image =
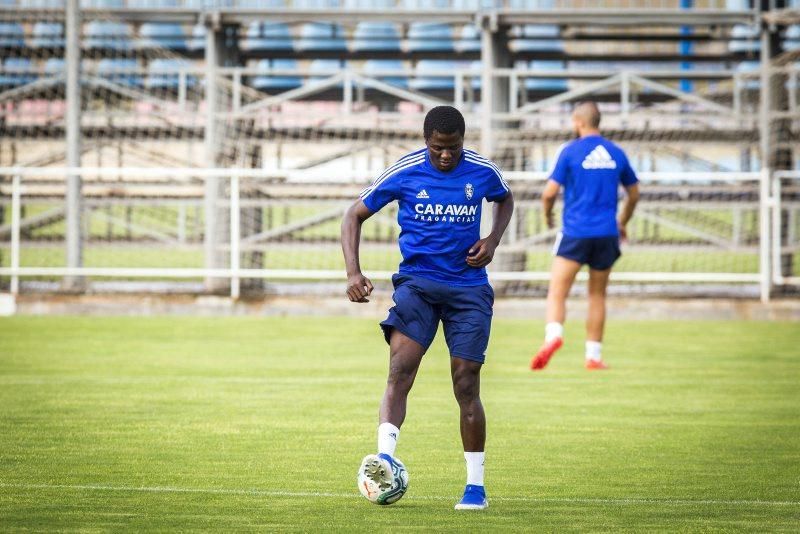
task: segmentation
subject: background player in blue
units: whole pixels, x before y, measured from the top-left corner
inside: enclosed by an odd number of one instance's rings
[[[566,299],[576,275],[583,265],[589,265],[587,332],[585,365],[587,369],[607,369],[601,357],[601,347],[605,318],[605,302],[607,285],[612,266],[620,255],[619,240],[626,237],[626,226],[632,215],[639,197],[638,180],[624,152],[615,144],[602,137],[598,129],[601,116],[595,102],[585,102],[576,106],[572,114],[573,127],[578,138],[562,147],[542,195],[544,212],[548,227],[554,227],[552,210],[560,188],[564,188],[563,227],[556,240],[547,301],[547,314],[544,343],[531,362],[531,369],[536,370],[544,368],[552,356],[563,345],[563,327],[566,311]],[[618,191],[620,184],[625,188],[627,199],[617,220]]]
[[[393,280],[395,305],[381,325],[390,349],[389,376],[379,412],[378,455],[368,455],[360,468],[366,472],[390,471],[400,429],[406,414],[407,398],[423,356],[431,343],[441,320],[450,354],[453,389],[460,409],[460,429],[467,469],[467,485],[462,499],[455,509],[483,509],[488,505],[484,488],[483,471],[485,436],[485,415],[480,399],[480,373],[489,339],[494,296],[484,268],[490,262],[513,213],[513,197],[497,166],[474,152],[463,148],[465,125],[461,112],[450,106],[438,106],[429,111],[425,118],[423,130],[426,148],[410,153],[388,169],[360,194],[360,199],[347,211],[342,224],[342,244],[348,278],[347,295],[352,302],[366,302],[374,286],[362,273],[359,261],[359,244],[362,223],[389,202],[398,201],[399,245],[403,259]],[[494,202],[493,226],[488,237],[480,239],[481,208],[483,199]]]

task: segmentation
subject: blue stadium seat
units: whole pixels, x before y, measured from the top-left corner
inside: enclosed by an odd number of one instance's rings
[[[64,33],[64,29],[63,25],[59,23],[37,22],[34,26],[32,32],[32,38],[29,44],[35,48],[62,48],[65,46]]]
[[[409,87],[413,89],[422,91],[443,90],[454,90],[455,85],[453,76],[449,76],[458,66],[456,62],[451,60],[420,60],[417,64],[415,69],[417,77],[409,80]],[[446,76],[438,77],[440,76],[431,77],[430,74],[441,74]]]
[[[413,10],[437,8],[450,8],[450,0],[403,0],[402,4],[404,8]]]
[[[743,61],[737,65],[735,70],[738,72],[749,72],[758,71],[760,68],[760,61]],[[758,90],[760,86],[760,80],[757,76],[743,79],[741,86],[743,89],[752,90]]]
[[[783,43],[784,50],[790,51],[791,50],[796,50],[800,49],[800,25],[791,25],[793,26],[788,26],[784,35],[785,39]]]
[[[157,48],[161,48],[178,51],[185,51],[187,48],[186,35],[181,25],[174,23],[143,23],[140,29],[140,40],[137,47],[144,49]]]
[[[517,27],[512,30],[512,38],[509,43],[509,49],[513,52],[563,52],[564,48],[563,40],[560,39],[560,28],[556,25],[526,25],[522,27]]]
[[[729,51],[735,53],[751,53],[760,51],[760,33],[758,27],[746,25],[735,25],[731,31],[732,40],[728,44]]]
[[[19,47],[23,47],[25,44],[24,38],[25,38],[24,30],[21,24],[8,22],[0,22],[0,47],[12,48]]]
[[[97,70],[97,75],[100,77],[117,84],[132,87],[143,87],[143,82],[142,76],[138,73],[140,67],[135,59],[103,59],[98,63]]]
[[[353,37],[352,49],[357,52],[362,51],[400,51],[401,47],[400,38],[400,34],[396,25],[392,23],[384,22],[360,22],[356,27]]]
[[[349,9],[390,9],[395,8],[396,4],[395,0],[345,0],[344,8]]]
[[[294,0],[293,6],[297,8],[308,9],[315,9],[336,8],[343,7],[343,0]]]
[[[409,25],[407,49],[410,52],[435,51],[448,52],[454,50],[452,27],[447,24],[420,22],[416,22]]]
[[[338,59],[314,59],[309,65],[310,81],[324,80],[340,72],[345,66],[345,62]],[[338,86],[341,87],[342,83]]]
[[[282,8],[288,7],[285,0],[236,0],[234,5],[239,8],[248,9]]]
[[[36,81],[37,77],[37,73],[33,68],[31,60],[26,58],[7,58],[3,63],[0,73],[0,86],[7,88],[18,87]]]
[[[37,8],[65,8],[65,0],[28,0],[25,4],[26,7]],[[18,3],[22,3],[15,0],[10,0],[9,5],[15,5]]]
[[[296,88],[301,86],[303,82],[301,76],[292,76],[284,74],[273,75],[269,74],[273,70],[297,70],[297,62],[293,59],[264,59],[257,62],[257,68],[265,73],[251,78],[250,85],[257,89],[269,92],[271,91],[280,92]]]
[[[193,27],[192,32],[192,36],[187,42],[187,49],[191,51],[204,50],[206,42],[206,36],[207,30],[203,24],[198,24]]]
[[[47,76],[56,76],[65,73],[65,60],[62,58],[50,58],[45,62],[44,67],[44,74]]]
[[[248,51],[291,50],[293,49],[292,35],[289,26],[284,23],[278,23],[259,21],[255,21],[250,23],[246,31],[245,37],[241,42],[241,48]]]
[[[179,87],[179,70],[191,67],[191,64],[187,61],[179,59],[153,59],[148,66],[148,75],[145,81],[144,86],[149,89],[162,89],[177,90]],[[192,75],[187,74],[186,79],[186,87],[193,87],[197,82],[196,77]]]
[[[131,29],[129,25],[117,22],[101,21],[94,20],[88,23],[84,31],[85,37],[85,47],[92,49],[105,49],[121,51],[126,51],[132,49],[131,34]]]
[[[125,8],[125,0],[80,0],[80,7],[103,8]]]
[[[386,72],[396,71],[403,72],[405,68],[402,60],[366,60],[363,66],[363,73],[368,77],[374,78],[391,85],[402,88],[408,88],[408,81],[407,77],[403,75],[399,76],[389,76]]]
[[[453,9],[468,10],[489,9],[503,7],[503,0],[453,0]]]
[[[302,52],[307,51],[346,51],[347,49],[343,31],[341,25],[325,22],[311,22],[303,25],[301,29],[301,37],[296,44],[295,49]]]
[[[560,92],[568,90],[568,80],[560,78],[526,78],[524,84],[526,90],[533,91],[545,91]],[[545,60],[532,60],[527,66],[532,70],[555,72],[565,71],[565,67],[563,61]]]
[[[454,47],[457,52],[477,52],[481,50],[481,35],[479,30],[473,23],[462,27],[460,34],[460,38],[454,42]]]
[[[475,60],[467,63],[467,69],[472,73],[471,79],[467,81],[471,86],[475,90],[480,90],[482,86],[482,70],[483,62],[480,60]]]

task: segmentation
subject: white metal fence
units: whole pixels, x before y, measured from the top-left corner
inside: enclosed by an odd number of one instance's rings
[[[208,291],[227,292],[236,299],[243,292],[243,281],[342,281],[344,277],[338,234],[341,217],[373,172],[354,173],[341,180],[317,180],[301,172],[252,169],[143,168],[0,168],[0,280],[13,294],[25,290],[21,282],[38,280],[85,289],[91,280],[190,279]],[[630,229],[630,239],[613,279],[618,283],[642,283],[745,286],[758,287],[766,299],[772,286],[800,286],[798,271],[798,224],[800,173],[698,172],[690,173],[641,173],[644,196]],[[541,283],[547,280],[554,231],[543,226],[538,195],[545,173],[509,172],[507,176],[518,196],[516,213],[489,274],[495,282]],[[375,280],[388,280],[399,261],[396,240],[398,232],[391,207],[365,224],[362,251],[364,271]],[[80,212],[80,265],[68,265],[65,176],[80,175],[83,179]],[[210,205],[206,196],[209,180],[221,179],[220,194]]]

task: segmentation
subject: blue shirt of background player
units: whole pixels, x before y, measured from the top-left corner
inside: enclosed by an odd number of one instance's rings
[[[407,155],[390,167],[359,195],[369,210],[376,212],[391,201],[399,201],[398,220],[401,230],[399,245],[402,257],[398,272],[417,276],[454,286],[475,286],[488,283],[485,268],[474,268],[465,263],[469,248],[480,238],[480,227],[482,200],[500,201],[508,194],[509,189],[496,165],[474,152],[465,149],[455,168],[446,172],[440,171],[430,162],[427,147]]]
[[[562,147],[549,178],[564,187],[563,235],[571,237],[584,238],[615,236],[619,235],[616,219],[619,185],[628,186],[635,184],[638,180],[625,154],[618,146],[599,135],[590,135],[570,142]]]

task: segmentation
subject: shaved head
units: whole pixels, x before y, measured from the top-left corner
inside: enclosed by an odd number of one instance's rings
[[[589,101],[585,102],[582,102],[576,105],[573,111],[573,118],[578,121],[582,122],[585,127],[593,129],[598,129],[600,122],[601,114],[596,103]]]

